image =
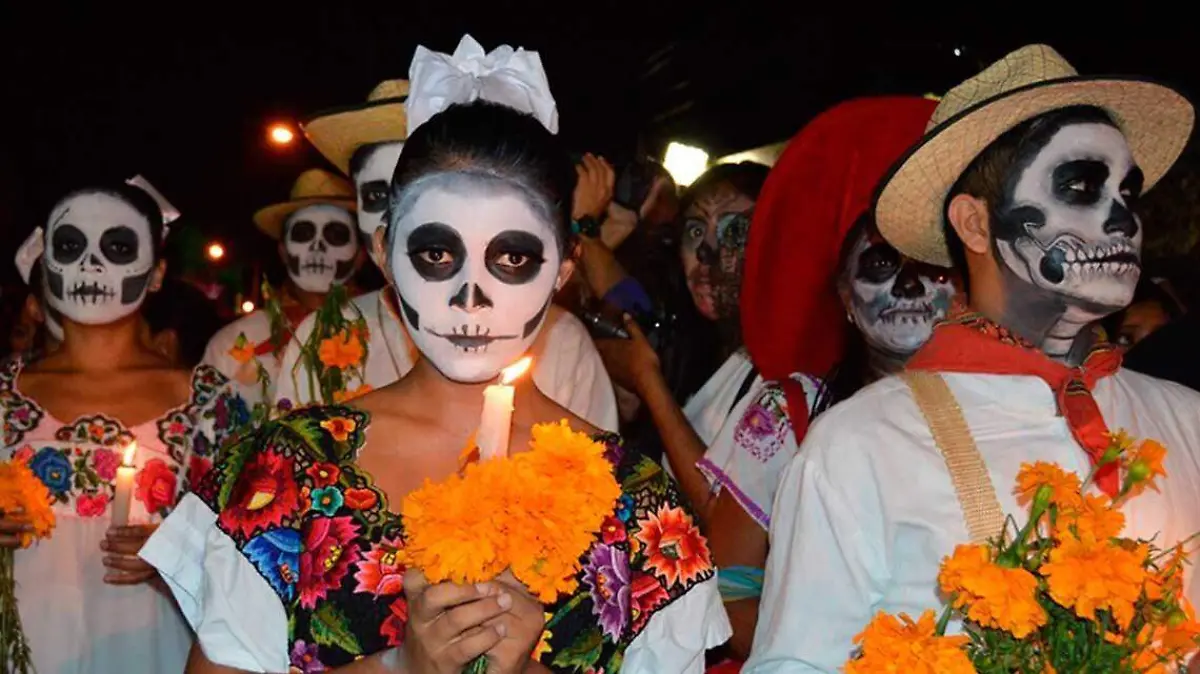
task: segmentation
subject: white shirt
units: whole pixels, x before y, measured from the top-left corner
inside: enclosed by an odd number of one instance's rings
[[[267,401],[272,398],[280,369],[279,360],[273,352],[255,356],[245,363],[239,362],[231,353],[240,335],[244,334],[250,347],[271,340],[270,319],[265,311],[257,310],[226,325],[211,338],[206,348],[202,363],[215,368],[234,383],[235,391],[251,406],[264,401],[263,385],[258,381],[258,365],[262,365],[268,379],[266,385]]]
[[[775,505],[763,598],[752,654],[743,671],[748,674],[840,671],[853,650],[852,640],[878,612],[907,613],[915,618],[928,609],[941,609],[935,583],[940,563],[959,544],[970,542],[965,521],[943,457],[904,381],[893,377],[879,381],[817,418],[782,479]],[[1148,491],[1127,503],[1125,535],[1156,539],[1165,548],[1200,530],[1200,393],[1124,369],[1098,382],[1093,394],[1111,431],[1126,430],[1136,439],[1152,438],[1163,443],[1168,450],[1160,493]],[[976,444],[987,465],[1002,510],[1022,524],[1028,512],[1017,504],[1012,490],[1022,462],[1047,461],[1084,476],[1090,471],[1089,458],[1073,439],[1065,419],[1057,414],[1053,391],[1037,377],[947,373],[944,377],[961,407]],[[1192,573],[1185,590],[1193,604],[1200,599],[1200,585]]]
[[[612,384],[591,338],[580,320],[558,307],[551,304],[543,329],[530,352],[534,359],[532,375],[535,383],[548,397],[598,428],[609,431],[617,431],[618,413]],[[352,320],[360,313],[367,324],[369,334],[365,383],[374,388],[381,388],[397,381],[410,371],[420,356],[401,321],[386,301],[383,291],[375,291],[352,298],[353,308],[347,308],[343,315]],[[319,402],[303,376],[292,376],[300,356],[300,345],[307,340],[315,326],[315,315],[309,315],[297,328],[282,357],[282,364],[274,366],[279,374],[274,389],[276,402],[286,399],[296,406]]]

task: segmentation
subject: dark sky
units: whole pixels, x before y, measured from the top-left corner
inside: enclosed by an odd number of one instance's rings
[[[416,44],[447,52],[469,31],[488,49],[505,42],[541,52],[559,106],[563,135],[573,147],[626,158],[639,147],[653,152],[675,137],[699,144],[716,156],[786,139],[817,111],[858,94],[940,92],[1013,48],[1032,41],[1048,41],[1085,73],[1119,72],[1156,76],[1200,92],[1200,49],[1186,21],[1166,19],[1141,4],[1137,16],[1100,14],[1080,6],[1077,20],[1050,23],[1009,12],[980,18],[978,10],[960,10],[960,16],[880,14],[865,4],[816,14],[796,2],[501,2],[478,7],[462,2],[349,3],[257,3],[229,3],[162,3],[141,8],[108,3],[90,9],[55,9],[48,3],[5,3],[0,12],[0,54],[8,135],[0,156],[0,245],[10,251],[66,190],[143,173],[186,215],[181,224],[225,241],[240,258],[270,255],[249,219],[254,209],[285,198],[291,182],[303,168],[324,165],[319,155],[302,144],[283,152],[265,144],[265,127],[274,120],[295,120],[327,107],[357,103],[381,80],[405,76]],[[12,280],[11,254],[4,255],[2,279]]]

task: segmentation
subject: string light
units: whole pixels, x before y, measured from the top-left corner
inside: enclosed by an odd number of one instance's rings
[[[708,168],[709,156],[707,152],[699,148],[676,142],[671,142],[668,146],[664,158],[663,166],[670,174],[677,185],[684,186],[690,185],[694,181]]]
[[[247,300],[241,303],[241,309],[243,313],[248,314],[255,310],[255,305],[251,300]]]
[[[223,246],[217,242],[212,242],[207,248],[207,255],[210,260],[217,261],[223,258],[226,252]]]
[[[270,127],[268,134],[270,141],[277,145],[288,145],[292,143],[295,138],[295,133],[287,125],[281,124],[275,124]]]

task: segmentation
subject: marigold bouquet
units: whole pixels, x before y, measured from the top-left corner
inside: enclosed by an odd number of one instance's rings
[[[1151,439],[1137,445],[1123,432],[1111,435],[1109,447],[1096,470],[1116,461],[1122,465],[1124,478],[1116,496],[1086,493],[1095,471],[1084,480],[1052,463],[1024,464],[1017,477],[1017,501],[1031,510],[1028,522],[1019,529],[1010,518],[1001,536],[985,545],[961,545],[942,563],[937,584],[949,602],[938,621],[931,610],[917,619],[879,614],[856,639],[861,651],[844,667],[847,674],[874,672],[1086,673],[1091,674],[1167,673],[1183,666],[1200,647],[1200,624],[1183,593],[1184,542],[1168,551],[1159,550],[1149,541],[1120,537],[1126,521],[1119,507],[1148,488],[1156,490],[1155,479],[1166,475],[1161,464],[1167,450]],[[964,634],[943,636],[951,617],[963,620]]]
[[[20,546],[27,549],[34,541],[49,537],[55,524],[55,518],[51,505],[53,500],[47,488],[24,463],[17,461],[0,462],[0,514],[22,512],[21,518],[31,526],[31,531],[21,534]],[[26,674],[33,670],[30,649],[22,628],[15,592],[14,553],[12,548],[2,548],[0,552],[0,671],[16,674]]]
[[[612,513],[621,494],[611,463],[604,457],[604,447],[585,434],[572,431],[566,422],[534,425],[530,450],[505,458],[469,463],[462,472],[440,483],[429,482],[404,498],[401,512],[405,528],[404,560],[407,565],[420,568],[431,583],[450,581],[464,584],[492,580],[508,569],[543,603],[552,603],[560,594],[576,590],[581,558],[598,537],[605,517]],[[467,671],[486,671],[486,657],[481,657]]]

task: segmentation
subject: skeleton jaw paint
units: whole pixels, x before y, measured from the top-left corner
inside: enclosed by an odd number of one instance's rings
[[[848,309],[855,323],[869,346],[890,356],[906,359],[929,339],[934,324],[945,316],[956,290],[946,271],[905,259],[875,232],[869,232],[867,236],[861,237],[853,249],[849,285],[851,290]]]
[[[46,233],[46,251],[42,258],[49,306],[69,319],[80,324],[101,325],[117,321],[137,311],[145,298],[155,263],[150,223],[134,208],[118,197],[102,192],[84,192],[73,196],[60,203],[51,214]]]
[[[319,204],[301,208],[289,216],[284,227],[284,247],[289,276],[300,290],[316,293],[327,293],[334,282],[343,283],[352,275],[359,242],[354,230],[353,215],[343,208],[326,204]]]
[[[357,197],[359,230],[369,237],[380,227],[386,226],[386,215],[390,182],[403,146],[403,141],[377,143],[364,151],[368,153],[360,168],[354,172],[353,179]]]
[[[389,240],[389,265],[399,298],[403,319],[417,348],[447,379],[477,384],[495,378],[503,368],[515,362],[529,349],[540,330],[558,280],[562,257],[552,224],[539,217],[517,192],[490,179],[448,174],[431,179],[414,198],[402,200],[411,204],[405,213],[395,213]]]
[[[1131,300],[1141,271],[1142,228],[1132,209],[1142,190],[1142,176],[1119,129],[1098,122],[1063,125],[1033,157],[1018,163],[1016,180],[1010,179],[1011,193],[995,212],[994,243],[996,254],[1011,274],[1040,293],[1056,297],[1073,324],[1082,325],[1125,307]]]

